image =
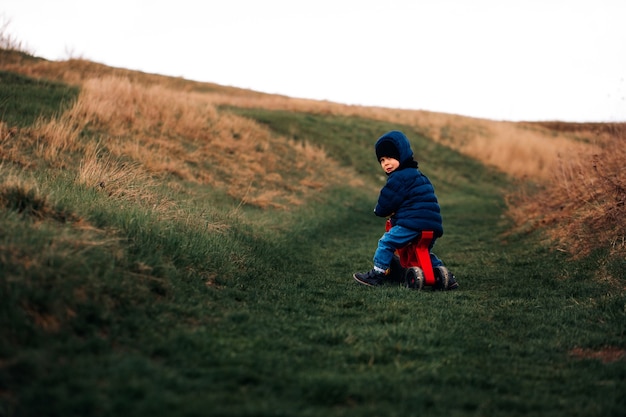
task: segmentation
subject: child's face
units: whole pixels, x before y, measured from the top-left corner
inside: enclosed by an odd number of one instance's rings
[[[380,158],[380,163],[383,170],[388,174],[394,171],[399,167],[400,163],[399,161],[394,158],[384,156]]]

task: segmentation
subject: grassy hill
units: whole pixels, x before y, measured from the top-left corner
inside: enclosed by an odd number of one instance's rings
[[[622,416],[626,408],[624,216],[623,126],[497,122],[429,112],[347,106],[278,96],[109,67],[81,60],[50,62],[15,51],[1,51],[0,64],[0,416],[156,416],[276,416],[547,415]],[[410,139],[422,169],[435,184],[444,217],[445,234],[435,250],[457,277],[462,287],[457,292],[411,291],[394,284],[372,289],[354,284],[351,273],[371,268],[371,256],[385,223],[371,213],[384,179],[371,150],[375,139],[389,129],[402,129]]]

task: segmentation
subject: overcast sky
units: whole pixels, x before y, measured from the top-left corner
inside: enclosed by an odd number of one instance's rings
[[[327,100],[343,103],[426,110],[501,120],[626,121],[626,0],[233,0],[0,0],[0,12],[9,23],[8,32],[38,56],[53,60],[79,57],[114,66],[298,97]]]

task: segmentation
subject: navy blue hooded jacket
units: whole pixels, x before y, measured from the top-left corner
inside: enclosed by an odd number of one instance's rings
[[[414,230],[431,230],[435,232],[435,238],[443,235],[442,219],[438,202],[433,186],[427,177],[421,173],[417,167],[417,163],[413,158],[413,153],[407,138],[401,131],[390,131],[379,138],[375,145],[377,157],[394,155],[380,155],[380,153],[388,153],[390,143],[394,146],[399,157],[400,166],[388,176],[387,182],[381,190],[375,210],[376,215],[382,217],[391,217],[392,226],[399,225]]]

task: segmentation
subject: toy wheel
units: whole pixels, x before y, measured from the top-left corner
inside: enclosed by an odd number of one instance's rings
[[[456,283],[452,274],[445,266],[439,266],[434,268],[433,267],[436,283],[436,289],[442,290],[453,289],[449,287],[451,284]]]
[[[405,276],[405,284],[407,288],[421,290],[424,284],[424,275],[422,269],[418,267],[411,267],[407,269]]]

